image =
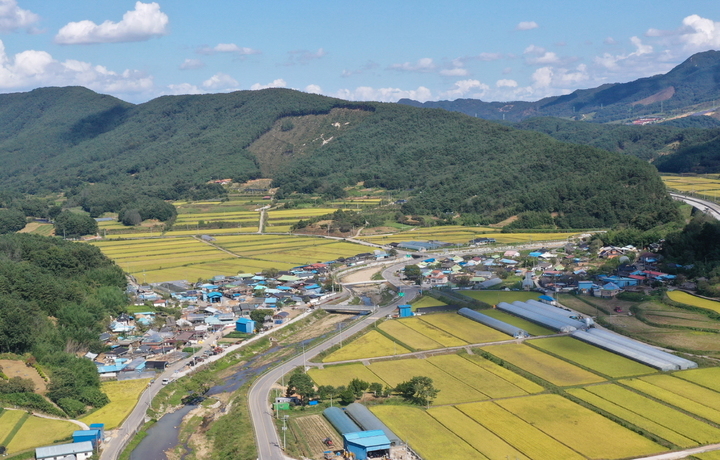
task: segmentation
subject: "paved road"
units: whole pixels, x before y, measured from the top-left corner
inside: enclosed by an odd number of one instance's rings
[[[716,219],[720,221],[720,205],[709,201],[687,196],[675,193],[669,193],[673,198],[679,201],[682,201],[693,206],[698,209],[709,214]]]
[[[248,396],[251,416],[254,426],[258,451],[258,457],[263,460],[283,460],[287,458],[283,453],[282,440],[276,430],[272,411],[269,404],[270,393],[273,385],[280,380],[283,374],[298,366],[303,366],[306,360],[335,345],[340,343],[343,339],[356,333],[374,321],[392,313],[399,304],[406,303],[419,294],[419,287],[409,286],[402,289],[405,295],[386,307],[380,308],[374,313],[365,317],[346,329],[342,333],[290,360],[257,379],[250,389]],[[386,279],[397,286],[402,283],[393,273],[405,263],[394,265],[382,272]]]

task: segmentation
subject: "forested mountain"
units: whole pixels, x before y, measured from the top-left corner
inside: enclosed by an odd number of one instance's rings
[[[532,117],[561,117],[600,122],[607,122],[634,118],[679,110],[686,110],[697,104],[714,101],[720,96],[720,51],[706,51],[694,55],[667,73],[624,83],[606,84],[596,88],[577,90],[567,95],[545,98],[535,102],[516,101],[503,103],[499,102],[485,102],[474,99],[459,99],[455,101],[430,101],[423,103],[402,98],[399,103],[418,107],[437,108],[464,113],[468,115],[493,120],[519,121]]]
[[[284,89],[273,89],[209,95],[167,96],[136,106],[80,88],[47,88],[22,94],[0,95],[0,131],[5,133],[0,142],[0,159],[13,167],[0,169],[0,189],[32,193],[67,190],[69,198],[88,209],[117,211],[129,201],[135,203],[129,211],[158,208],[151,198],[174,199],[194,193],[214,192],[207,182],[213,179],[231,178],[239,182],[269,174],[282,194],[300,192],[342,196],[344,187],[361,181],[393,190],[405,190],[411,197],[404,212],[444,217],[463,212],[468,222],[495,222],[521,212],[559,213],[556,222],[562,227],[595,227],[642,221],[642,226],[674,218],[674,209],[654,169],[636,158],[612,154],[593,148],[562,143],[542,134],[524,131],[446,111],[420,109],[396,104],[356,103]],[[33,117],[19,114],[25,102],[32,108]],[[18,142],[31,136],[34,142]]]

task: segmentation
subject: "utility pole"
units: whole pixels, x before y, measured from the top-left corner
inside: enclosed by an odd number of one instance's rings
[[[286,438],[287,424],[287,420],[289,417],[288,415],[284,415],[283,418],[283,428],[282,426],[283,434],[283,450],[286,450]]]

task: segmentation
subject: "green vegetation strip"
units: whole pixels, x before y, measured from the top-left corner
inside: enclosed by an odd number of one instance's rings
[[[29,413],[24,413],[22,417],[20,418],[12,429],[7,435],[3,441],[1,445],[8,446],[12,440],[21,428],[30,415]]]

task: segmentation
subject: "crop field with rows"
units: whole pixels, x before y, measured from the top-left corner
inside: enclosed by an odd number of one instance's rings
[[[495,374],[458,355],[440,355],[427,358],[428,361],[451,376],[456,378],[466,383],[485,395],[487,399],[520,396],[529,394],[528,392],[510,382]]]
[[[323,362],[332,362],[356,359],[389,356],[406,353],[410,351],[378,332],[373,330],[359,337],[355,340],[345,345],[322,359]]]
[[[720,302],[709,300],[680,291],[670,291],[666,293],[672,301],[696,307],[703,308],[720,313]]]
[[[596,383],[606,380],[599,376],[560,359],[554,357],[523,344],[505,344],[503,345],[494,345],[480,348],[485,351],[549,382],[559,386],[566,386]]]
[[[377,382],[385,384],[386,382],[374,373],[363,364],[357,363],[355,364],[342,364],[330,366],[326,366],[322,369],[314,368],[308,370],[308,374],[313,380],[318,385],[347,386],[353,378],[358,378],[369,383]]]
[[[720,398],[720,394],[710,390],[703,392],[686,385],[685,387],[690,393],[680,393],[664,387],[669,385],[672,389],[672,381],[669,382],[663,379],[658,380],[646,379],[629,379],[620,381],[620,382],[651,397],[707,420],[720,425],[720,410],[710,406],[717,406],[717,402]],[[700,395],[710,395],[711,400],[706,402],[701,399]],[[662,375],[658,377],[666,377],[672,379],[674,378],[666,375]]]
[[[469,344],[475,344],[507,340],[511,338],[506,334],[474,321],[470,320],[455,313],[444,313],[438,314],[424,315],[418,318],[424,322],[444,331],[452,334]]]

